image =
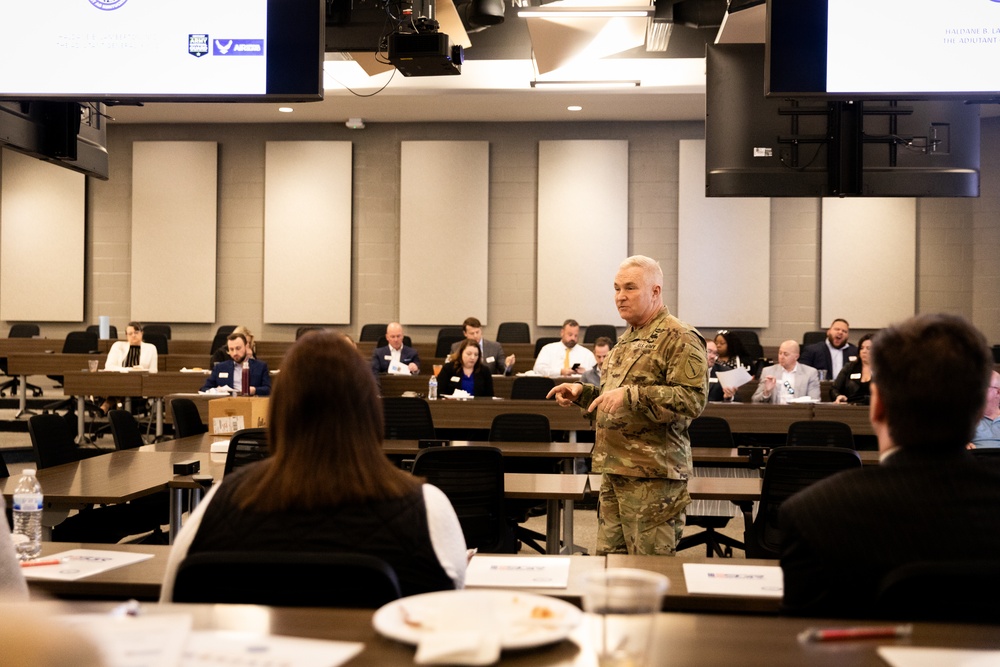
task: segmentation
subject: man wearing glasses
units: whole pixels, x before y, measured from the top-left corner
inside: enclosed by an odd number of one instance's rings
[[[983,416],[978,423],[972,442],[977,448],[995,448],[1000,447],[1000,373],[993,371],[991,375],[990,383],[987,390]]]
[[[798,363],[799,353],[799,344],[793,340],[788,340],[780,344],[777,364],[762,369],[759,385],[752,398],[752,402],[761,403],[786,404],[807,396],[817,402],[820,400],[820,384],[817,370],[808,365]]]

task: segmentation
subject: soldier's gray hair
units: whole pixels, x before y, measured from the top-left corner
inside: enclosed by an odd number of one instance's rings
[[[620,265],[619,269],[633,268],[633,267],[641,269],[652,284],[663,287],[663,272],[659,263],[655,260],[649,257],[641,255],[633,255],[624,260]]]

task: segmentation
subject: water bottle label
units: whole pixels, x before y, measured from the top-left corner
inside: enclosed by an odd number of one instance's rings
[[[37,495],[21,494],[14,494],[13,499],[13,510],[18,511],[36,511],[42,509],[42,497]]]

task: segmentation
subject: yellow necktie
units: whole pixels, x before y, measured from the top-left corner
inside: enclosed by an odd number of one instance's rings
[[[570,368],[570,350],[568,347],[565,351],[564,366],[564,368]]]

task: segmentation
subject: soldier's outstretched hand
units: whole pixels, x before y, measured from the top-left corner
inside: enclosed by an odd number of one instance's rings
[[[576,383],[563,383],[556,386],[547,393],[546,398],[552,398],[554,395],[558,405],[565,407],[571,406],[580,395],[583,388],[582,384]]]

